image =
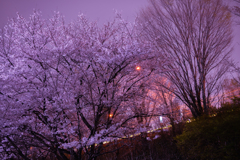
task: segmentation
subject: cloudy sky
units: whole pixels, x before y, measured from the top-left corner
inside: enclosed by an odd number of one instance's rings
[[[148,5],[148,0],[0,0],[0,29],[6,24],[8,19],[16,16],[16,12],[18,12],[23,16],[27,18],[32,13],[33,9],[40,10],[44,18],[48,18],[52,16],[54,11],[60,11],[65,17],[67,22],[76,19],[77,15],[81,13],[85,14],[90,21],[96,21],[101,24],[102,24],[114,18],[115,9],[122,14],[123,18],[129,21],[134,21],[134,18],[141,9]],[[234,45],[233,58],[234,60],[240,62],[240,25],[234,27],[234,36],[233,47]]]

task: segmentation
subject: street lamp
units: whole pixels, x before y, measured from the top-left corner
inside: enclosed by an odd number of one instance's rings
[[[113,114],[109,114],[109,117],[112,118],[113,116]]]
[[[138,66],[137,65],[136,70],[140,70],[141,68],[142,67]]]

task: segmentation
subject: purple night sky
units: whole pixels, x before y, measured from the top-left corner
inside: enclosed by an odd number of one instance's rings
[[[102,24],[110,20],[114,17],[114,9],[121,13],[123,17],[128,21],[133,21],[138,12],[142,8],[148,4],[148,0],[0,0],[0,29],[7,23],[8,19],[16,16],[16,12],[18,12],[25,17],[29,17],[29,15],[33,12],[33,8],[41,11],[44,18],[50,18],[53,14],[54,11],[60,11],[64,15],[67,22],[76,19],[78,14],[81,13],[85,14],[91,21],[96,21]],[[233,34],[234,38],[233,43],[234,48],[233,53],[233,58],[236,62],[240,63],[240,53],[239,55],[240,47],[240,26],[235,25]],[[240,21],[240,16],[237,20]]]
[[[72,21],[70,20],[76,19],[78,14],[81,13],[85,14],[91,21],[97,21],[103,23],[113,18],[116,10],[122,14],[124,18],[130,21],[133,21],[139,10],[148,4],[148,0],[0,0],[0,26],[2,27],[7,21],[7,19],[16,16],[16,12],[18,12],[25,17],[28,17],[32,13],[33,9],[36,9],[42,11],[43,17],[47,18],[52,16],[54,11],[60,11],[65,17],[67,21]]]

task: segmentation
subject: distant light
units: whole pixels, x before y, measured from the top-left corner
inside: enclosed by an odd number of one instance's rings
[[[140,70],[141,68],[142,67],[138,66],[137,65],[136,70]]]
[[[160,118],[160,123],[163,123],[163,119],[161,115],[159,118]]]
[[[113,114],[109,114],[109,117],[112,118],[113,116]]]

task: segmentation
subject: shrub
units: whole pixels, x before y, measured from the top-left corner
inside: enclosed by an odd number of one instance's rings
[[[183,134],[176,137],[177,145],[181,152],[182,156],[186,159],[231,159],[231,160],[235,159],[239,159],[240,155],[240,126],[239,128],[240,120],[240,106],[238,102],[240,102],[238,97],[231,103],[223,104],[221,108],[216,111],[216,113],[210,116],[204,116],[192,121],[191,123],[187,124],[183,132]]]

